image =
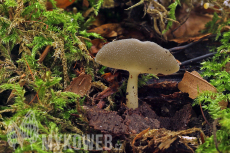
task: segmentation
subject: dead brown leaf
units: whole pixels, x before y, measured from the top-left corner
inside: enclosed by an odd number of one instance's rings
[[[172,40],[178,42],[176,41],[182,42],[182,38],[183,38],[184,41],[183,42],[186,42],[193,38],[194,37],[203,37],[203,34],[200,33],[200,31],[205,29],[205,24],[210,21],[212,20],[212,16],[204,14],[200,14],[196,12],[191,12],[191,13],[186,22],[180,26],[177,30],[173,32],[173,36],[171,32],[179,26],[179,24],[177,23],[173,23],[173,25],[171,29],[166,33],[168,40]],[[184,17],[184,13],[182,13],[176,18],[182,18]]]
[[[69,1],[71,0],[55,0],[56,2],[56,6],[60,8],[63,8],[64,9],[76,1],[74,0]],[[49,10],[53,8],[52,4],[49,2],[47,2],[46,5],[47,9]]]
[[[91,46],[90,51],[89,50],[90,55],[94,58],[96,53],[100,50],[97,48],[95,47],[97,46]]]
[[[73,79],[73,80],[70,84],[64,91],[68,91],[73,92],[80,95],[81,96],[83,96],[90,90],[91,86],[91,82],[92,78],[91,75],[85,74],[83,73],[81,74],[77,77]]]
[[[201,93],[204,91],[210,91],[217,92],[217,89],[212,85],[208,82],[202,78],[198,72],[194,71],[190,73],[191,72],[186,71],[183,78],[181,82],[178,83],[178,87],[180,91],[188,93],[190,98],[194,99],[198,96],[198,92]],[[199,92],[198,90],[199,88]]]
[[[101,39],[93,39],[92,41],[91,39],[91,43],[94,45],[91,46],[90,53],[92,57],[95,57],[95,55],[102,47],[105,43],[105,40]]]
[[[180,89],[183,93],[184,92],[188,93],[190,98],[195,99],[198,95],[198,90],[199,88],[199,93],[202,93],[204,91],[210,91],[217,92],[217,89],[208,82],[202,78],[198,72],[194,71],[190,73],[186,71],[182,80],[178,85],[179,91]],[[222,101],[219,102],[221,109],[225,109],[227,107],[228,103],[228,102],[222,100]],[[215,98],[214,96],[213,98]]]
[[[104,39],[94,39],[90,41],[92,42],[91,43],[99,49],[101,49],[106,42]]]

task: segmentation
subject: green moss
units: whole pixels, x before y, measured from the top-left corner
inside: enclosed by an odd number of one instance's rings
[[[85,19],[82,15],[83,11],[75,14],[67,12],[62,9],[56,8],[54,0],[50,0],[54,9],[51,11],[47,11],[45,5],[47,0],[5,0],[0,2],[0,81],[0,93],[7,90],[11,92],[11,99],[14,98],[13,103],[9,106],[0,106],[0,139],[6,140],[6,134],[11,145],[15,147],[15,152],[29,151],[33,150],[39,152],[52,152],[49,150],[44,150],[42,144],[42,135],[56,134],[60,135],[65,134],[82,134],[83,132],[74,124],[69,120],[73,120],[78,123],[85,124],[83,115],[77,119],[70,114],[80,114],[81,109],[84,99],[72,92],[64,92],[60,89],[64,89],[75,75],[71,73],[70,68],[75,61],[84,62],[84,67],[87,73],[93,76],[94,62],[89,54],[88,49],[91,45],[89,37],[102,38],[100,35],[93,33],[87,33],[86,29],[95,14],[97,15],[100,7],[103,0],[95,1],[90,1],[90,7],[94,7],[94,13],[89,15],[90,20]],[[30,145],[31,141],[36,137],[24,137],[22,142],[20,136],[17,131],[18,130],[28,134],[34,133],[33,129],[24,127],[22,123],[39,129],[35,142]],[[38,62],[42,52],[49,44],[51,46],[51,50],[42,63]],[[27,121],[25,115],[32,112],[36,120],[31,121]],[[12,49],[17,45],[19,46],[19,55],[15,55],[11,53]],[[13,56],[19,56],[16,61]],[[69,152],[60,148],[64,152]],[[83,153],[88,151],[79,151]]]
[[[222,27],[229,24],[230,20],[224,21],[224,17],[223,13],[221,18],[214,12],[213,20],[206,24],[206,28],[207,28],[206,32],[211,32],[216,34],[216,41],[220,38],[221,46],[212,50],[217,52],[212,58],[211,60],[203,62],[202,65],[203,65],[201,69],[204,70],[202,76],[210,79],[210,83],[217,88],[218,92],[214,93],[207,92],[200,95],[196,100],[194,104],[198,104],[201,102],[203,106],[201,107],[209,112],[213,119],[219,119],[219,124],[221,127],[216,133],[216,142],[218,146],[219,151],[224,152],[229,152],[230,150],[230,122],[230,109],[226,108],[222,110],[219,105],[219,102],[222,101],[228,102],[230,98],[230,84],[229,86],[230,79],[230,73],[226,71],[226,65],[230,60],[229,54],[228,53],[230,48],[230,44],[229,40],[230,36],[230,31],[228,31],[221,33]],[[216,148],[215,144],[214,135],[206,139],[204,144],[200,145],[196,151],[197,152],[218,152]],[[226,12],[221,12],[224,13]]]

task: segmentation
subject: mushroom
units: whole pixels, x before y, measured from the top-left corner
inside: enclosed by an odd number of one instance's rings
[[[156,75],[160,73],[165,75],[174,73],[179,70],[179,64],[174,57],[169,51],[164,48],[153,42],[148,41],[142,42],[136,39],[124,39],[122,40],[114,41],[107,44],[102,47],[97,54],[95,58],[95,61],[100,64],[109,67],[117,69],[121,69],[129,71],[129,77],[128,81],[127,88],[126,104],[128,108],[132,108],[134,109],[138,107],[138,75],[141,73],[150,73]]]

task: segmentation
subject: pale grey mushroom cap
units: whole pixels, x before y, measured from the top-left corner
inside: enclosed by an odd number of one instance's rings
[[[134,72],[141,73],[148,73],[155,74],[155,75],[159,73],[167,75],[167,74],[171,74],[177,72],[179,69],[179,64],[174,57],[169,51],[164,48],[153,42],[149,42],[149,41],[142,42],[136,39],[124,39],[122,40],[114,41],[107,44],[103,46],[97,54],[95,60],[98,63],[105,66],[117,69],[121,69]]]

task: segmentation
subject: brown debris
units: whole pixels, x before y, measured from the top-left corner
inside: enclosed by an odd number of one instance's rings
[[[135,142],[137,139],[143,138],[141,137],[151,129],[149,128],[145,130],[144,130],[138,134],[136,136],[133,140],[132,145],[133,147]]]
[[[93,44],[90,49],[90,53],[92,57],[95,57],[95,53],[96,55],[97,53],[102,47],[105,43],[105,40],[101,39],[94,39],[92,40],[91,41],[92,45]]]
[[[118,91],[118,87],[119,87],[118,83],[114,83],[114,84],[104,90],[99,94],[98,93],[97,98],[96,96],[94,100],[101,100],[109,96]]]
[[[170,129],[171,125],[171,119],[168,117],[160,117],[159,119],[161,123],[160,129],[161,128]]]
[[[92,78],[91,75],[85,74],[83,73],[81,74],[77,77],[73,79],[73,80],[70,84],[64,91],[68,91],[73,92],[82,96],[83,96],[90,90],[91,86],[91,82]]]
[[[177,85],[178,83],[174,81],[162,81],[164,82],[156,83],[149,85],[148,86],[152,88],[160,88],[173,89],[177,88]]]
[[[135,134],[139,133],[145,129],[149,128],[150,127],[152,129],[156,129],[160,128],[160,122],[156,119],[145,117],[136,113],[131,109],[127,110],[126,111],[124,114],[125,118],[125,123],[128,127],[131,132]]]
[[[14,152],[13,148],[10,146],[8,142],[4,140],[0,140],[0,150],[3,150],[0,152],[8,153],[10,153]]]
[[[228,101],[225,101],[223,100],[218,103],[220,107],[222,110],[226,108],[227,108],[228,104]]]
[[[111,83],[117,80],[115,79],[118,78],[119,73],[117,72],[113,74],[109,72],[110,73],[106,73],[101,76],[108,82]]]
[[[182,152],[182,151],[178,151],[178,149],[182,149],[183,151],[184,152],[194,152],[191,147],[188,146],[188,144],[194,144],[194,139],[189,139],[186,141],[180,141],[176,143],[180,143],[183,144],[186,146],[186,150],[176,147],[176,150],[175,150],[171,147],[170,147],[173,143],[184,135],[187,135],[196,132],[204,133],[203,132],[202,130],[198,128],[194,128],[180,131],[177,132],[164,129],[165,128],[160,128],[162,129],[153,129],[149,130],[143,134],[140,140],[135,142],[135,145],[132,145],[133,152],[165,152],[163,151],[170,152]],[[167,151],[165,150],[168,149],[170,148],[173,150]],[[195,139],[196,141],[198,140],[196,139]]]
[[[167,95],[161,94],[160,96],[166,100],[168,101],[166,102],[171,102],[175,100],[173,99],[179,99],[177,98],[182,99],[184,95],[180,92],[175,92],[172,94]]]
[[[96,107],[101,109],[105,106],[106,102],[102,100],[100,100],[97,105],[98,106]]]
[[[159,118],[157,114],[151,109],[151,106],[145,103],[138,108],[138,109],[140,113],[141,114],[145,117],[156,119],[158,119]]]
[[[171,117],[161,117],[157,116],[157,115],[151,108],[148,104],[144,103],[141,107],[138,108],[142,116],[143,115],[145,117],[159,120],[160,122],[160,128],[165,128],[170,130],[174,130],[174,131],[186,129],[187,125],[190,120],[192,108],[191,104],[184,105],[184,107],[178,111],[176,112],[174,116],[170,118]]]
[[[115,37],[123,33],[123,30],[120,24],[116,23],[107,23],[109,24],[104,24],[100,26],[87,31],[88,32],[90,33],[93,32],[100,34],[102,37],[106,37],[110,38],[111,37]]]
[[[229,73],[230,73],[230,62],[227,62],[225,66],[225,71]]]
[[[117,112],[112,111],[108,111],[102,110],[96,107],[93,107],[87,110],[88,117],[89,121],[89,125],[94,127],[94,129],[99,130],[104,133],[109,133],[118,136],[125,134],[137,134],[144,130],[148,128],[154,129],[165,128],[169,130],[175,130],[173,131],[183,130],[187,128],[187,125],[190,120],[192,108],[190,104],[185,105],[181,110],[177,111],[173,117],[160,117],[152,110],[148,104],[144,103],[143,105],[138,108],[134,110],[132,109],[128,109],[123,113],[122,117],[117,114]]]
[[[184,105],[182,109],[176,112],[174,116],[171,121],[171,126],[172,130],[177,131],[181,130],[185,130],[190,120],[192,108],[193,107],[189,104],[185,105]]]
[[[103,75],[102,76],[106,81],[110,83],[110,86],[104,90],[99,94],[96,96],[94,100],[101,100],[113,94],[118,91],[119,86],[119,82],[121,78],[119,77],[119,73],[117,72],[114,74],[110,73],[106,73]]]
[[[187,104],[188,97],[186,93],[178,92],[176,92],[172,94],[160,94],[160,96],[153,93],[153,95],[148,96],[148,95],[143,99],[145,102],[149,104],[153,107],[155,106],[153,105],[157,105],[157,107],[163,106],[163,105],[168,103],[172,105],[178,107],[176,106],[181,106]]]
[[[89,3],[88,0],[83,0],[82,4],[83,8],[84,6],[88,8],[89,7]]]
[[[96,108],[92,108],[87,111],[89,120],[89,125],[94,127],[94,129],[99,130],[103,133],[112,134],[117,135],[115,136],[125,135],[123,134],[128,134],[128,128],[124,123],[123,119],[116,113],[118,112],[112,111],[107,111]]]
[[[145,39],[145,36],[142,32],[137,30],[133,28],[129,29],[125,29],[125,32],[121,35],[124,35],[125,38],[133,38],[138,39],[142,41],[146,40]],[[151,34],[151,32],[148,33]]]

